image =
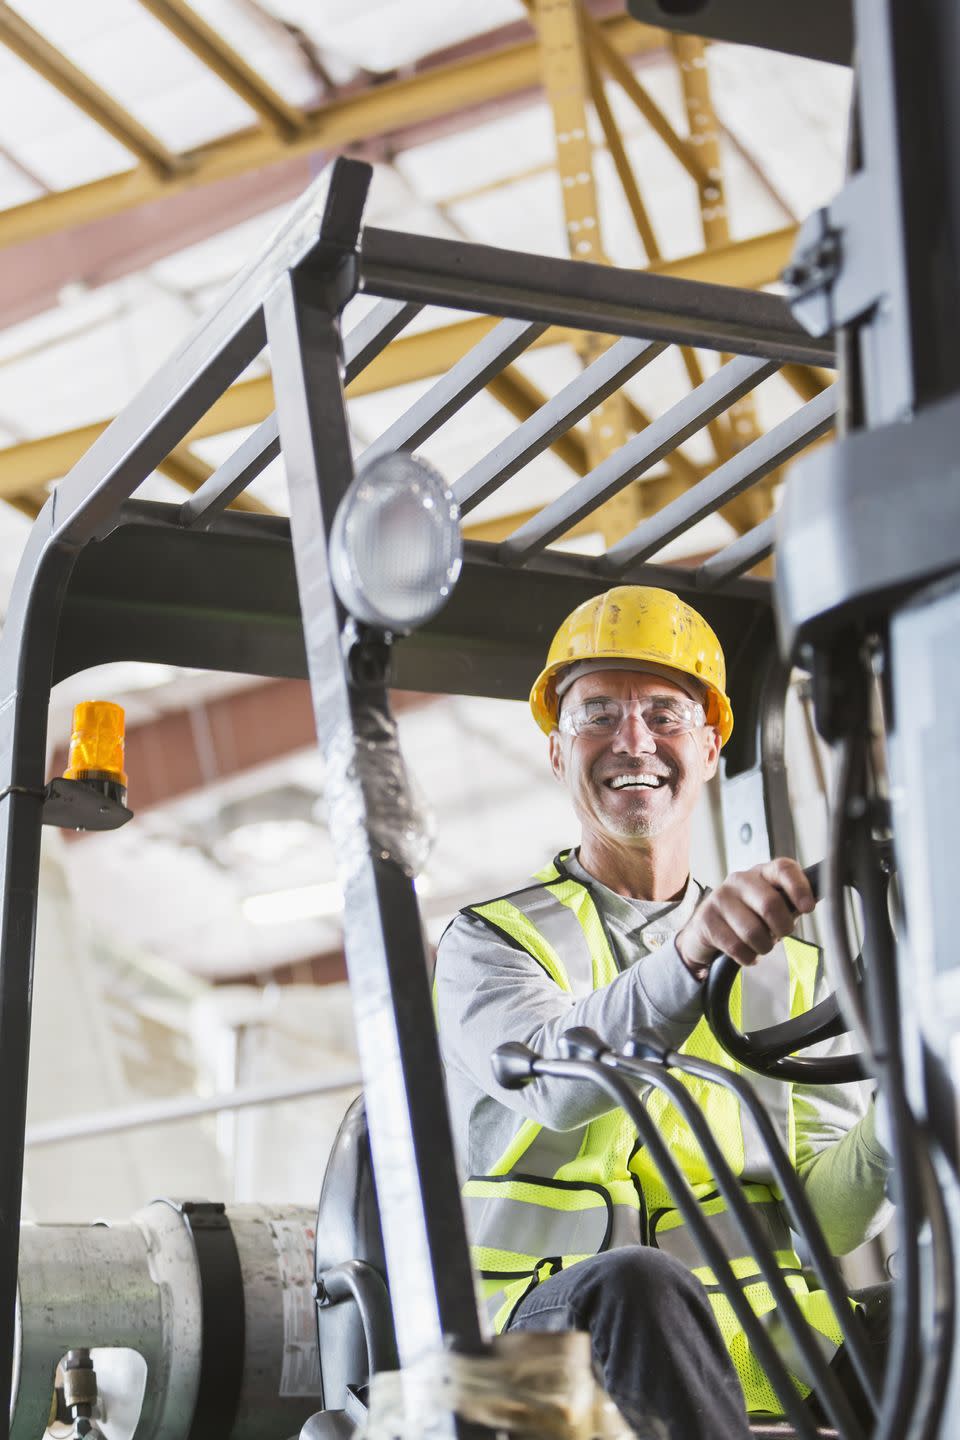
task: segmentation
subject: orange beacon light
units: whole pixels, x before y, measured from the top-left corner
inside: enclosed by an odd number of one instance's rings
[[[73,712],[73,724],[65,779],[86,782],[124,804],[126,799],[127,776],[124,769],[125,713],[121,706],[108,701],[85,701],[76,705]]]

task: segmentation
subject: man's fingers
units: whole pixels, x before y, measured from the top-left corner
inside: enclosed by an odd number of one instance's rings
[[[742,965],[752,965],[760,954],[766,954],[772,949],[778,937],[773,933],[761,914],[746,900],[738,895],[732,895],[725,899],[720,919],[725,933],[733,937],[733,949],[724,946],[724,953],[730,954]]]
[[[797,908],[779,887],[765,879],[756,871],[750,871],[740,876],[740,898],[760,919],[775,941],[791,933],[797,920],[798,912]]]
[[[773,886],[780,890],[797,913],[802,914],[810,913],[815,907],[816,899],[806,874],[797,862],[782,856],[758,867],[760,875]]]
[[[716,896],[709,897],[694,918],[677,936],[677,946],[681,957],[690,969],[696,969],[710,964],[718,953],[729,954],[739,965],[748,966],[755,964],[758,955],[770,950],[776,941],[758,915],[732,892],[719,904]]]
[[[702,978],[709,966],[720,953],[730,954],[741,964],[752,964],[755,958],[720,913],[696,915],[676,936],[676,946],[682,960],[698,978]]]
[[[793,930],[799,914],[807,913],[814,908],[815,898],[805,873],[794,860],[780,858],[732,875],[704,900],[693,918],[677,937],[678,949],[685,964],[696,973],[711,963],[717,952],[728,954],[741,966],[751,966]]]

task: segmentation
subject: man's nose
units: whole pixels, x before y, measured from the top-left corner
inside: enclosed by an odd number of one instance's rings
[[[656,739],[647,726],[639,710],[629,709],[625,715],[615,738],[613,748],[616,753],[640,754],[656,752]]]

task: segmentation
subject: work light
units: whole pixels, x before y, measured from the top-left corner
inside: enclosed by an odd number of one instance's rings
[[[449,596],[461,569],[462,549],[458,507],[442,476],[430,465],[409,453],[398,451],[377,458],[359,471],[337,509],[330,540],[331,576],[342,603],[355,619],[376,628],[404,635],[437,615]]]

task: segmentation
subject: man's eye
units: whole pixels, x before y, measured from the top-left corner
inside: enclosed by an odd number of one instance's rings
[[[679,723],[681,717],[674,711],[667,709],[659,709],[649,713],[646,718],[646,722],[650,728],[666,729]]]
[[[603,731],[613,728],[616,722],[616,717],[610,713],[604,712],[594,712],[586,716],[586,725],[590,730]]]

